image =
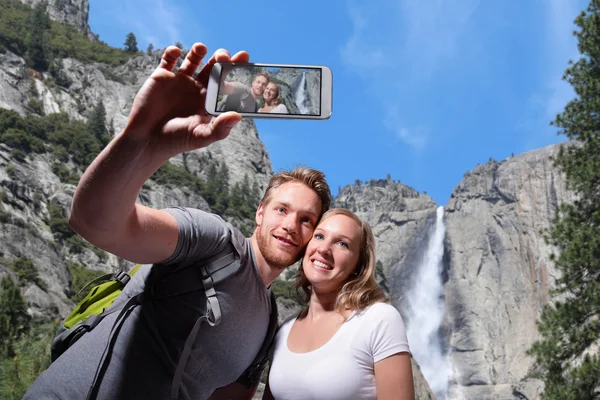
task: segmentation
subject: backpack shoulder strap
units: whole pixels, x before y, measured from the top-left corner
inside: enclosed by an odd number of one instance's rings
[[[252,363],[236,381],[248,388],[257,386],[260,381],[265,368],[269,360],[271,360],[274,348],[274,339],[279,328],[278,313],[277,305],[275,296],[271,291],[271,310],[269,324],[265,339],[257,355]]]
[[[245,243],[246,239],[242,233],[227,222],[229,236],[227,245],[219,252],[209,258],[187,267],[162,279],[151,286],[150,293],[154,298],[163,298],[175,296],[202,289],[210,288],[215,284],[225,280],[237,272],[241,265],[240,261],[241,256],[245,254]],[[199,281],[203,283],[202,287],[198,286]],[[211,281],[204,282],[210,277]]]

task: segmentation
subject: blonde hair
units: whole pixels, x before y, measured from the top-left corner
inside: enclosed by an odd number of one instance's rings
[[[317,193],[321,201],[321,216],[330,208],[332,198],[329,186],[325,179],[325,175],[320,171],[304,167],[298,166],[292,170],[282,170],[271,178],[261,202],[264,205],[268,204],[275,190],[285,183],[297,181],[304,184]]]
[[[337,295],[335,306],[338,311],[349,310],[361,310],[377,302],[386,302],[388,301],[381,287],[375,280],[375,268],[376,258],[374,237],[370,226],[351,211],[343,208],[335,208],[326,212],[321,218],[321,222],[335,215],[343,215],[352,219],[358,224],[360,233],[360,252],[356,271],[349,276],[348,280],[340,289]],[[301,264],[298,270],[298,274],[293,286],[305,302],[309,301],[312,291],[310,283],[306,277]]]

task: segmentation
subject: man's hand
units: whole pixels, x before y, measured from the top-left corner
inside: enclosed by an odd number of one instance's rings
[[[204,147],[215,141],[225,139],[234,125],[241,120],[241,116],[234,112],[225,113],[215,118],[206,113],[204,106],[208,81],[212,67],[217,62],[248,62],[250,56],[245,52],[240,52],[231,57],[227,51],[222,49],[216,51],[194,79],[193,75],[207,53],[207,47],[199,42],[192,46],[179,70],[172,72],[181,54],[179,47],[171,46],[165,50],[159,66],[148,79],[137,94],[131,109],[128,123],[123,134],[145,146],[147,151],[164,160],[183,152]]]

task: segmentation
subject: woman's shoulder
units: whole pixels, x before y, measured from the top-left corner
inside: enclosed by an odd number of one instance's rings
[[[278,105],[270,112],[279,113],[288,113],[288,110],[284,103],[282,103]]]
[[[377,302],[365,308],[364,310],[357,312],[357,316],[362,319],[365,319],[373,322],[382,321],[398,320],[398,319],[402,320],[401,314],[399,312],[395,307],[388,303],[384,302]]]

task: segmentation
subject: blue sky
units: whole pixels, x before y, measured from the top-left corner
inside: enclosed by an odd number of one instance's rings
[[[205,43],[211,52],[222,47],[234,52],[246,49],[254,62],[271,63],[326,65],[333,70],[333,116],[327,121],[281,120],[256,120],[260,137],[266,145],[275,171],[303,164],[324,171],[335,195],[339,188],[357,181],[391,177],[431,196],[440,206],[445,204],[465,173],[491,157],[497,160],[564,140],[549,123],[573,96],[571,88],[561,78],[569,60],[577,57],[574,19],[589,3],[581,0],[476,1],[408,0],[271,2],[230,0],[226,2],[147,0],[90,0],[90,26],[102,40],[115,47],[122,47],[128,32],[135,33],[140,48],[145,49],[149,43],[161,49],[179,40],[188,49],[196,40]]]

